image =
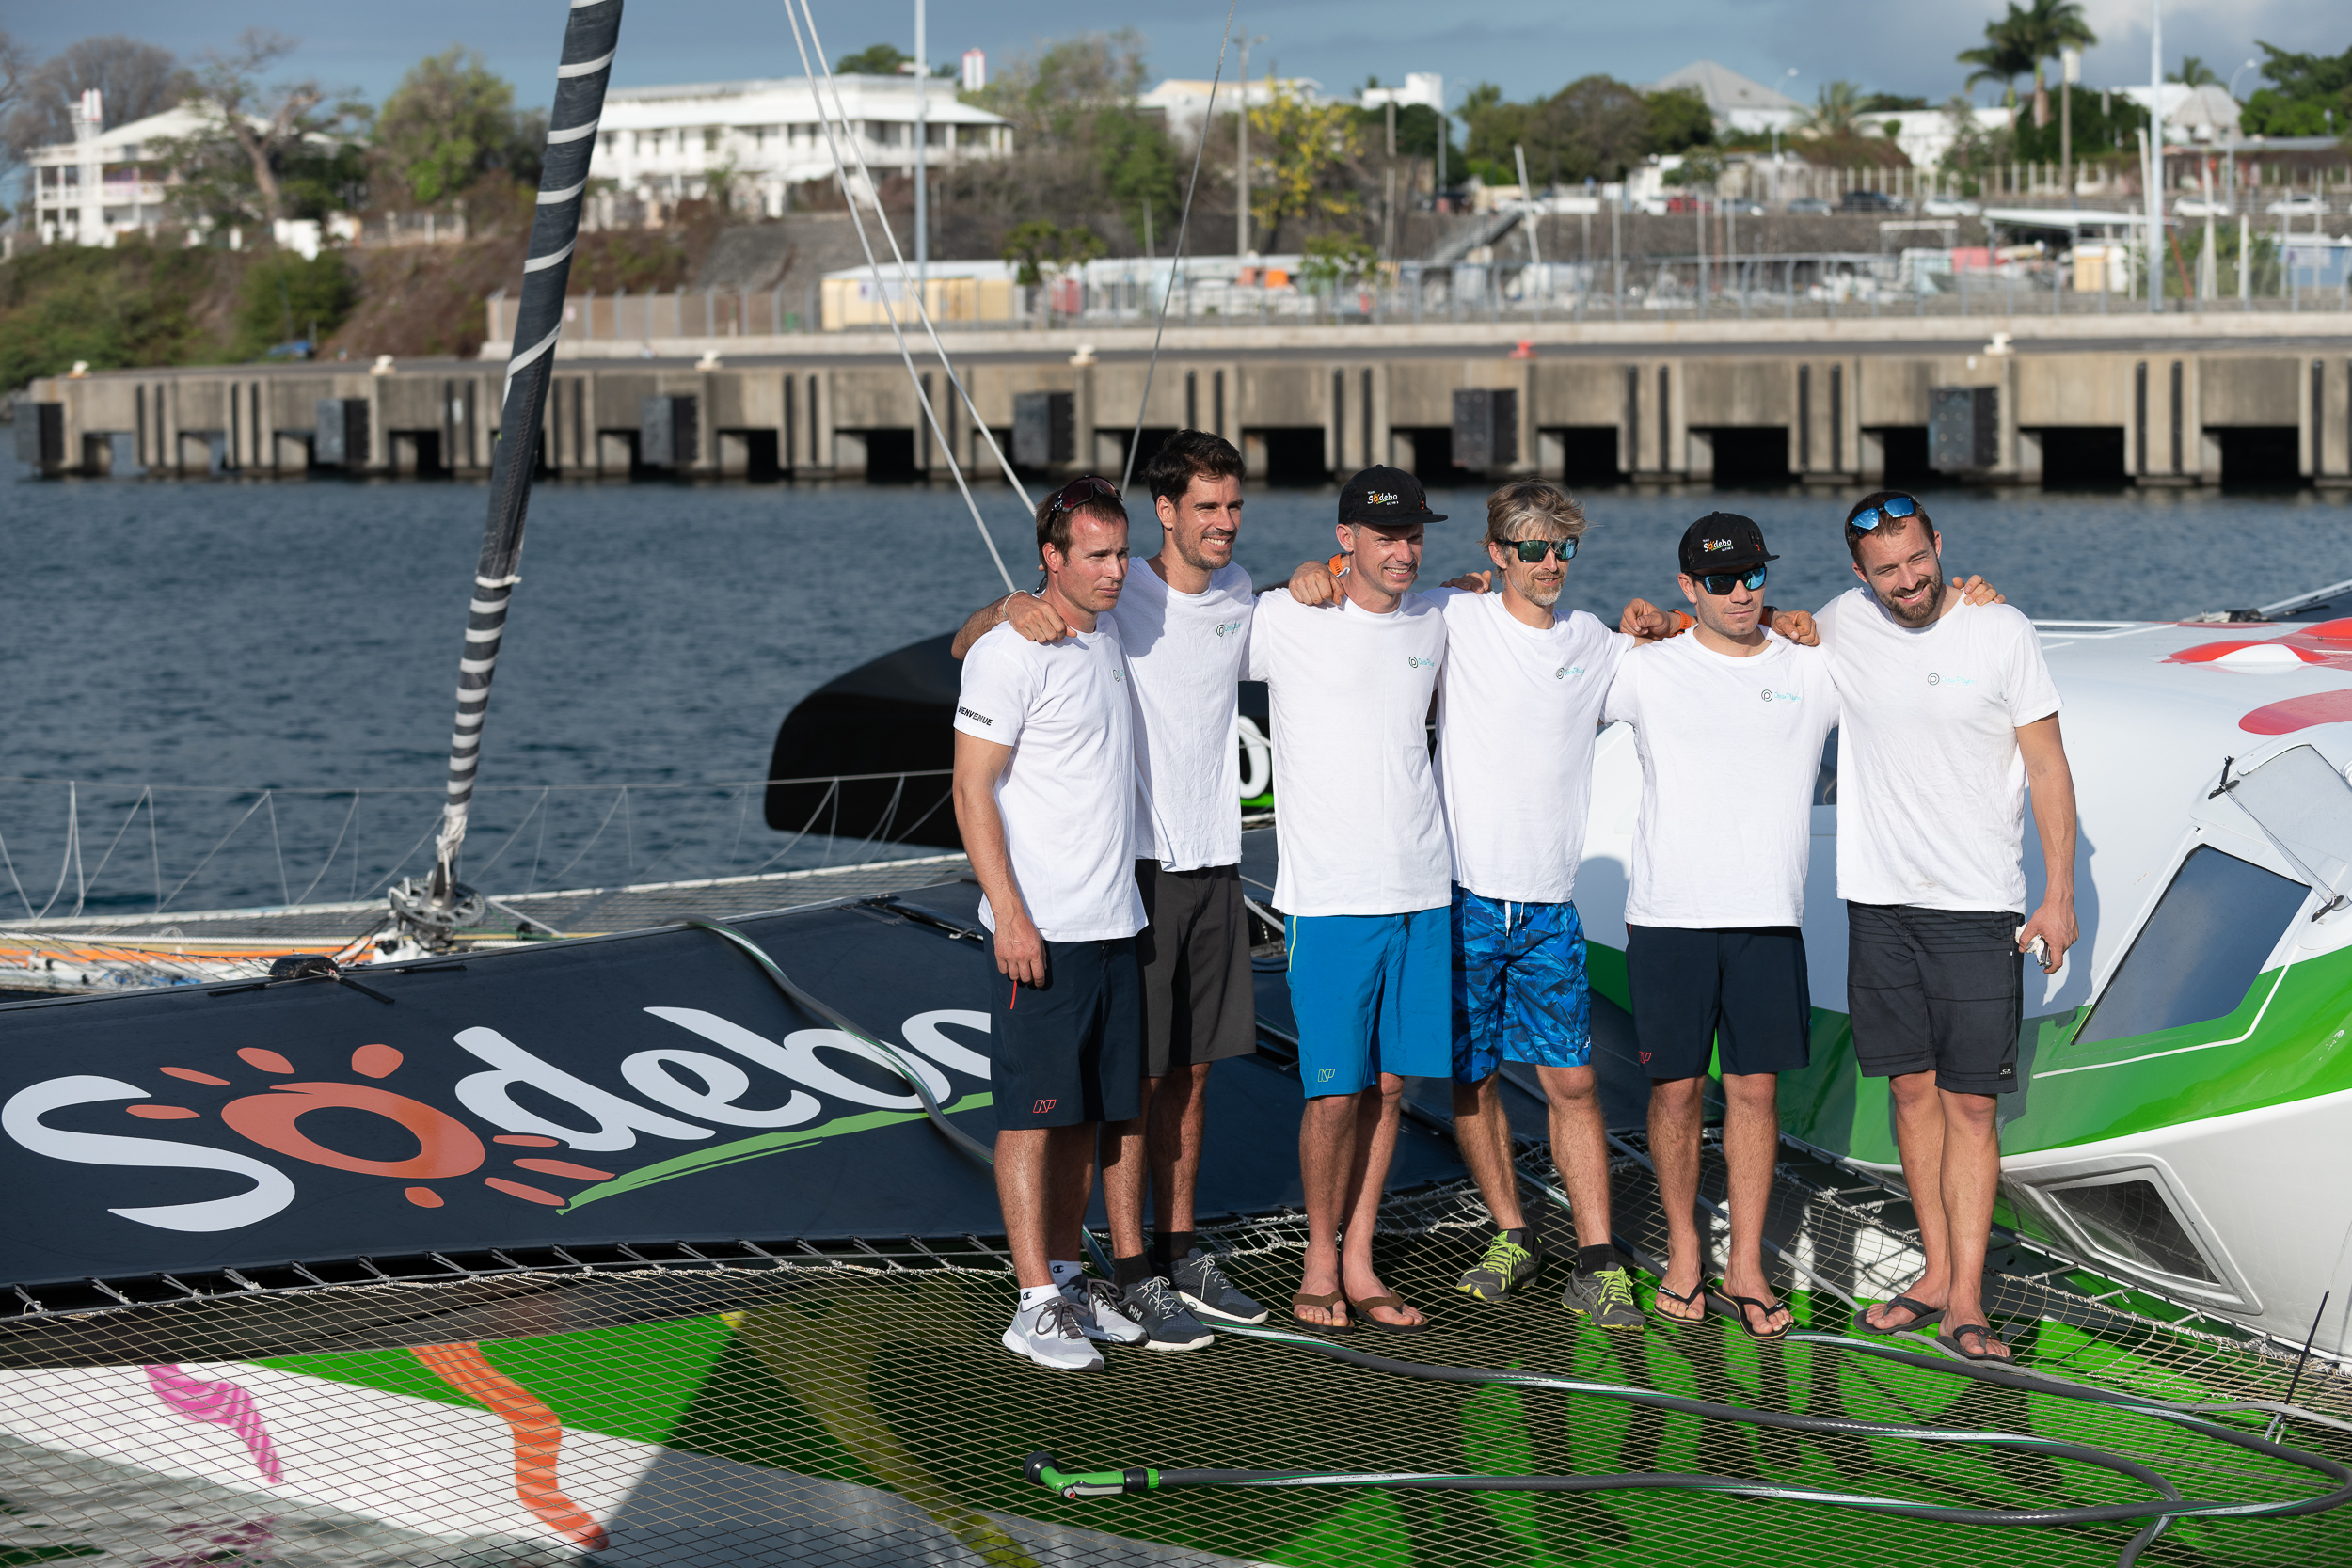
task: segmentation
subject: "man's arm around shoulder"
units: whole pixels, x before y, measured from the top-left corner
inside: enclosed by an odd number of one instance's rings
[[[980,638],[999,624],[1010,620],[1019,635],[1032,641],[1047,644],[1061,638],[1069,629],[1059,613],[1034,596],[1015,592],[980,609],[969,616],[951,642],[950,656],[961,661]]]

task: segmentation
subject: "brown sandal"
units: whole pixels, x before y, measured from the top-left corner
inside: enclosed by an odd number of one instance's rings
[[[1343,1307],[1351,1306],[1344,1299],[1343,1291],[1336,1291],[1326,1294],[1295,1293],[1291,1309],[1294,1322],[1309,1331],[1336,1334],[1349,1332],[1353,1325],[1349,1323],[1330,1323],[1311,1322],[1298,1316],[1301,1307],[1327,1309],[1336,1305]]]
[[[1402,1312],[1408,1309],[1397,1295],[1391,1293],[1359,1299],[1351,1299],[1348,1305],[1365,1326],[1391,1333],[1417,1333],[1426,1330],[1431,1324],[1426,1318],[1416,1323],[1393,1323],[1382,1322],[1371,1315],[1373,1308],[1386,1307]]]

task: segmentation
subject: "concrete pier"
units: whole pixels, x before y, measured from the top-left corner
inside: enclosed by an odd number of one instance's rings
[[[1183,424],[1233,438],[1258,481],[1305,483],[1386,460],[1430,479],[1538,474],[1573,481],[1921,483],[1938,476],[1995,483],[2286,482],[2352,485],[2352,314],[2110,315],[1181,329],[1168,331],[1142,415],[1146,447]],[[934,434],[887,333],[563,344],[537,445],[545,470],[566,478],[946,478],[948,451],[980,482],[1000,477],[977,423],[1037,474],[1120,470],[1144,396],[1150,332],[957,333],[946,340],[979,419],[961,404],[918,331],[909,341],[938,419]],[[491,343],[482,360],[120,370],[35,381],[16,408],[18,455],[46,475],[481,475],[496,449],[505,343]]]

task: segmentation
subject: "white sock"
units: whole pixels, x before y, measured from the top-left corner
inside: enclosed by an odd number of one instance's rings
[[[1041,1305],[1060,1299],[1057,1287],[1054,1285],[1043,1286],[1024,1288],[1021,1291],[1018,1310],[1024,1312],[1029,1311]]]
[[[1066,1286],[1080,1277],[1083,1271],[1080,1262],[1054,1260],[1049,1262],[1049,1270],[1056,1286]]]

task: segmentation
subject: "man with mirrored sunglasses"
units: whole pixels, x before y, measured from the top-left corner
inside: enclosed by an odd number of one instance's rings
[[[1643,776],[1625,913],[1627,975],[1640,1059],[1650,1079],[1649,1149],[1669,1229],[1668,1259],[1655,1308],[1669,1323],[1704,1318],[1709,1284],[1702,1233],[1695,1222],[1705,1084],[1711,1066],[1720,1063],[1731,1235],[1716,1298],[1756,1338],[1779,1338],[1793,1322],[1770,1287],[1760,1250],[1777,1149],[1776,1075],[1806,1067],[1812,1022],[1802,921],[1813,790],[1827,733],[1838,722],[1839,698],[1824,655],[1768,631],[1764,597],[1772,554],[1753,519],[1719,512],[1692,523],[1679,544],[1679,587],[1696,622],[1692,629],[1623,659],[1607,698],[1604,719],[1630,725]]]

